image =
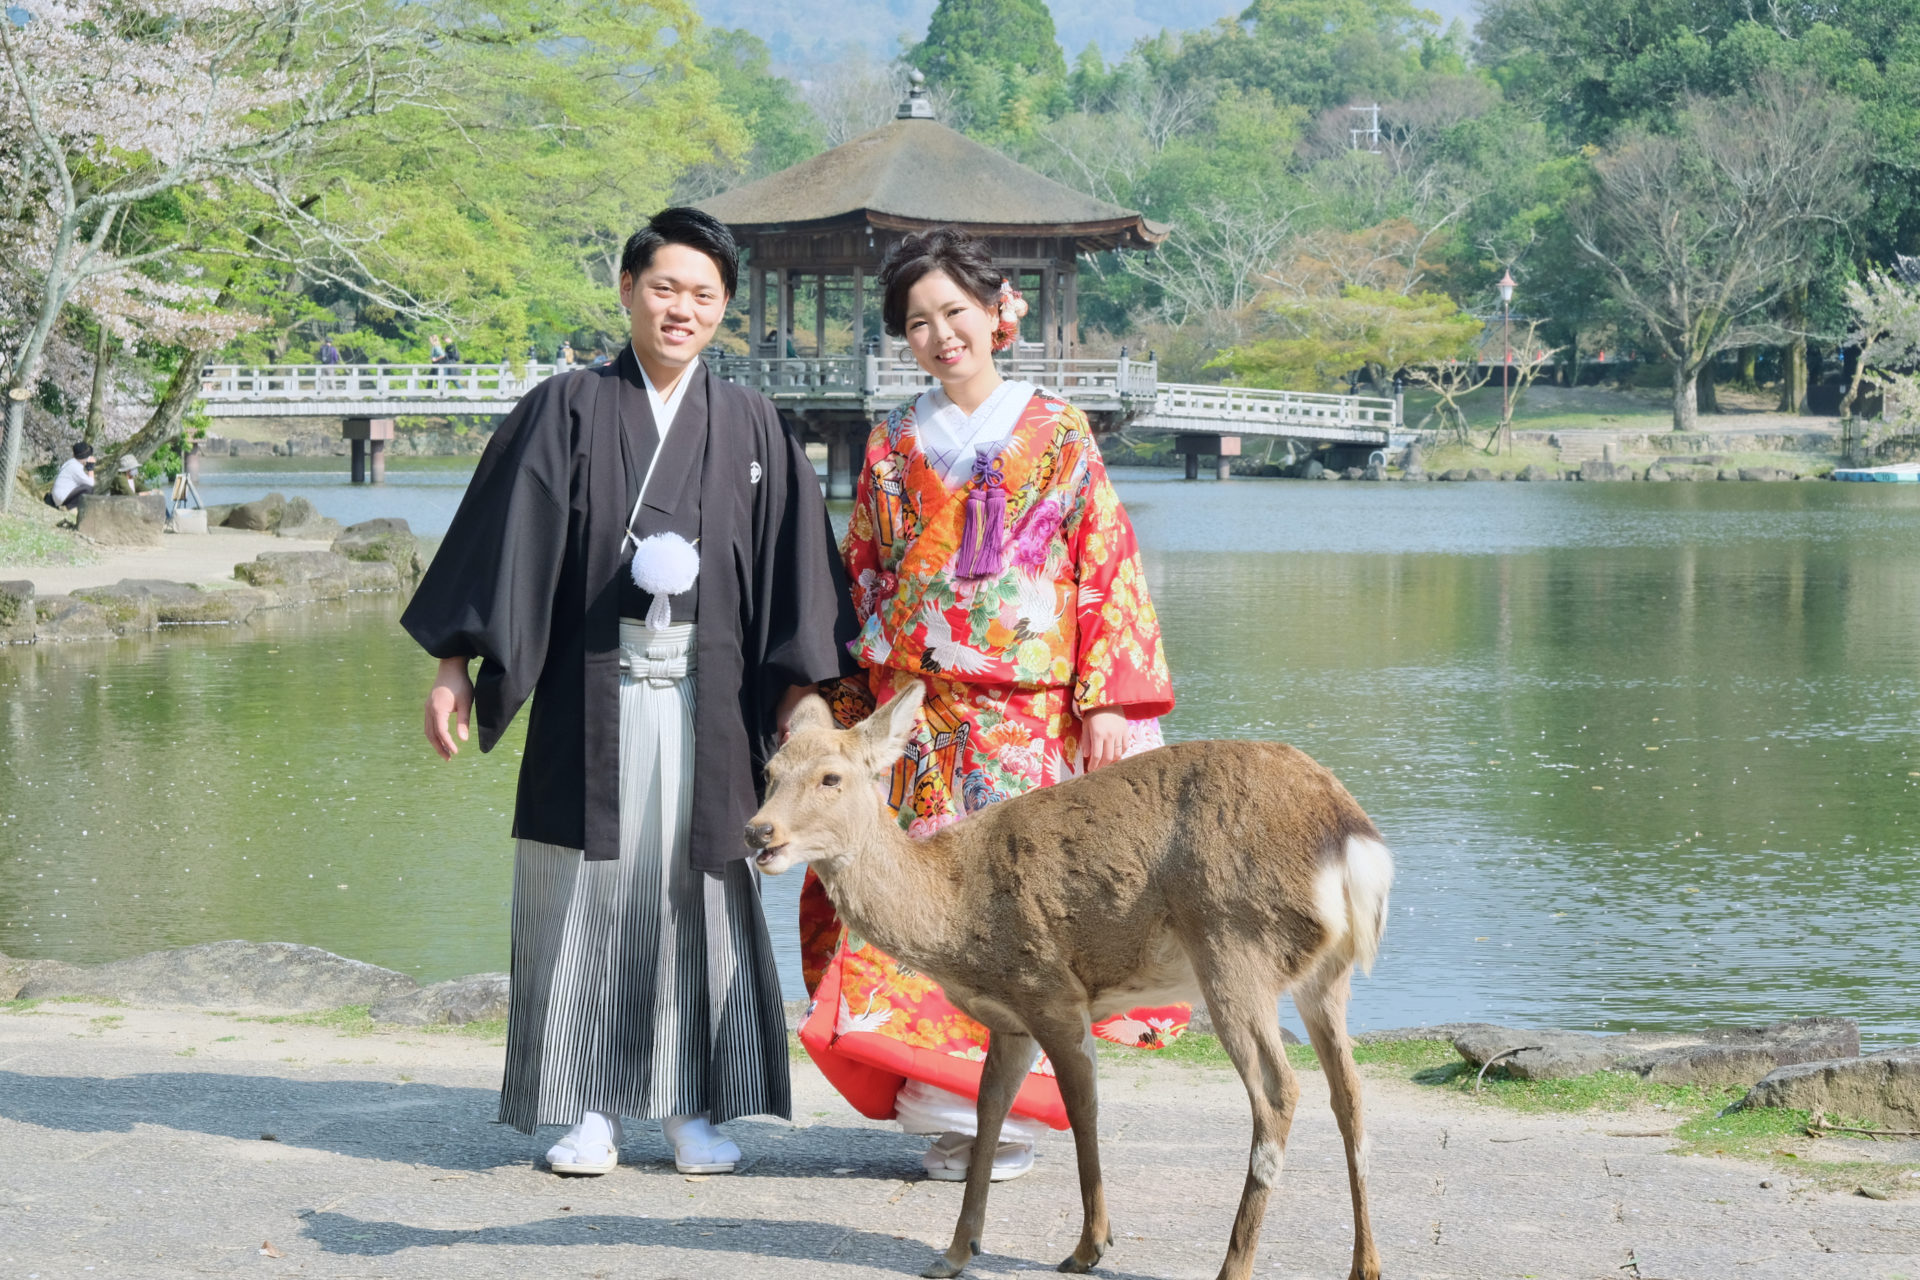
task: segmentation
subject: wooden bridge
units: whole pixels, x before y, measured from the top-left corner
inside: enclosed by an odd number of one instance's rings
[[[1215,456],[1223,478],[1228,460],[1240,452],[1240,437],[1259,436],[1367,447],[1384,446],[1399,417],[1392,399],[1158,382],[1156,362],[1130,359],[1064,359],[1017,355],[1001,362],[1002,372],[1060,394],[1085,412],[1098,428],[1169,433],[1195,477],[1200,456]],[[402,415],[504,415],[533,386],[558,371],[552,364],[520,365],[356,365],[206,366],[199,401],[210,417],[313,417],[342,419],[355,446],[355,479],[362,475],[362,442],[370,442],[377,480],[394,417]],[[934,382],[909,359],[894,355],[763,358],[719,354],[707,358],[715,374],[764,392],[805,436],[828,444],[830,495],[851,496],[852,466],[869,424]]]

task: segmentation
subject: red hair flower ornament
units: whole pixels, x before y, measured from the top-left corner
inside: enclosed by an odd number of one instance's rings
[[[1028,313],[1028,305],[1024,298],[1012,285],[1010,281],[1003,279],[996,303],[998,322],[994,330],[991,345],[992,351],[997,353],[1011,349],[1019,338],[1019,320]]]

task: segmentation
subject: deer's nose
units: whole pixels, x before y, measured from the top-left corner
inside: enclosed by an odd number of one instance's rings
[[[774,826],[770,823],[749,823],[745,829],[745,841],[751,848],[764,849],[771,843],[774,835]]]

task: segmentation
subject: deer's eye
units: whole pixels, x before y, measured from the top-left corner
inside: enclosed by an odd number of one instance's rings
[[[837,787],[841,785],[841,775],[834,773],[823,774],[820,785],[824,787]]]

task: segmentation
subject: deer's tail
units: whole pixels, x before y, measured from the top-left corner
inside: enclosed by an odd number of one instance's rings
[[[1393,856],[1369,823],[1366,832],[1351,831],[1345,836],[1339,855],[1324,863],[1317,886],[1318,914],[1354,966],[1369,973],[1377,955],[1386,923],[1388,900],[1394,872]]]

